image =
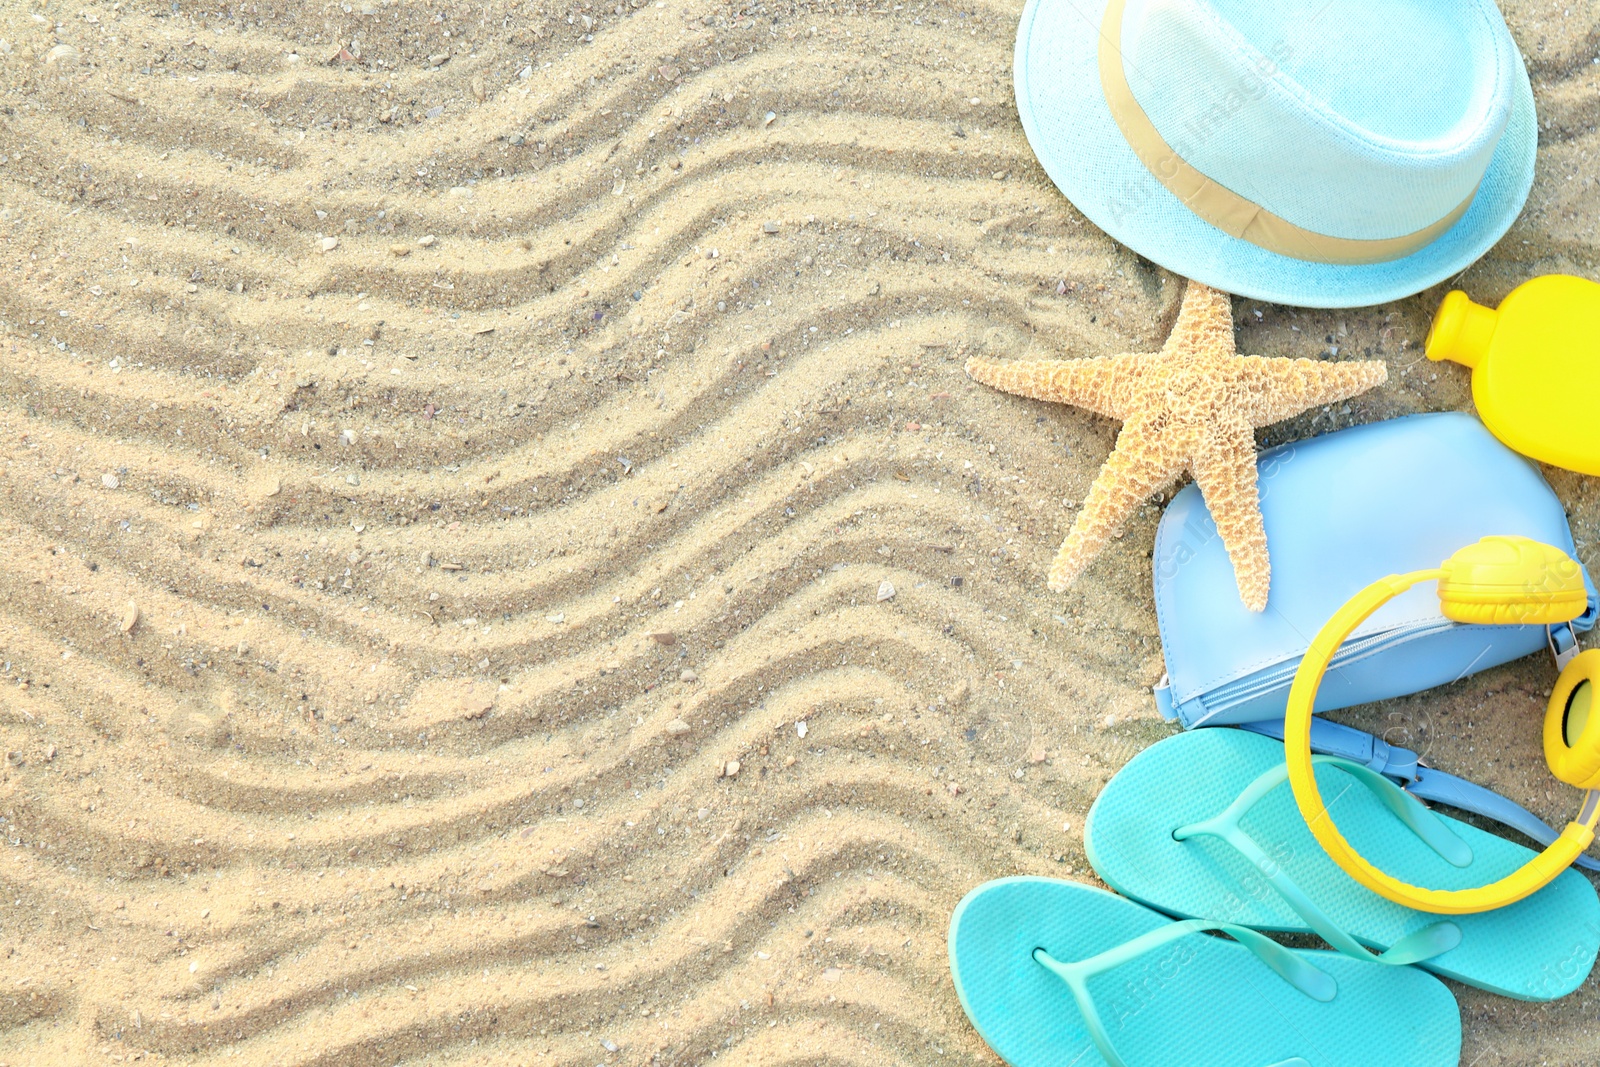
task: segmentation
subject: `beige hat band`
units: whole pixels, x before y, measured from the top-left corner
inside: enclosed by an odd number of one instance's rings
[[[1167,143],[1136,99],[1127,81],[1120,44],[1125,0],[1109,0],[1101,28],[1098,65],[1104,94],[1111,114],[1130,148],[1147,169],[1194,214],[1225,233],[1274,253],[1299,260],[1343,265],[1372,264],[1403,258],[1431,243],[1462,218],[1475,196],[1477,188],[1442,218],[1412,233],[1381,239],[1355,239],[1330,236],[1294,224],[1216,182],[1191,165]]]

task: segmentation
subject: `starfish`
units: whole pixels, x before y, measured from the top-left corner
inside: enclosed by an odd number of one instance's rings
[[[1113,450],[1098,474],[1048,573],[1048,588],[1059,593],[1069,586],[1145,500],[1190,473],[1198,484],[1231,561],[1241,599],[1251,612],[1265,610],[1270,584],[1270,563],[1258,492],[1254,431],[1317,406],[1348,398],[1387,381],[1383,361],[1334,362],[1237,354],[1229,294],[1189,281],[1172,331],[1160,351],[1066,360],[1019,361],[1002,364],[972,358],[965,368],[976,381],[1022,396],[1074,405],[1123,422]]]

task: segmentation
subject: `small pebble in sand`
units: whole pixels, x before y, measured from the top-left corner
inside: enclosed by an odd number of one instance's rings
[[[780,224],[775,221],[768,221],[763,224],[762,230],[766,234],[772,235],[780,232]]]
[[[561,624],[565,622],[564,613],[557,613],[546,616],[546,622],[553,624]]]
[[[417,244],[422,247],[432,247],[436,242],[436,237],[431,234],[422,237],[417,240]]]
[[[140,610],[135,602],[129,600],[124,609],[119,624],[119,631],[125,634],[132,632],[140,620]]]
[[[804,739],[808,733],[808,725],[806,721],[802,720],[795,723],[798,737]]]
[[[679,718],[674,718],[667,723],[665,727],[665,731],[668,735],[676,737],[684,735],[690,732],[691,727],[687,722]]]
[[[389,249],[390,253],[397,257],[401,257],[408,256],[411,251],[410,247],[403,244],[392,244]]]
[[[336,236],[329,236],[321,239],[320,244],[321,250],[324,252],[333,251],[338,245],[339,241]]]
[[[768,111],[765,116],[764,121],[764,125],[770,126],[775,121],[777,117],[776,113],[772,111]]]
[[[669,631],[650,633],[649,638],[659,645],[666,646],[670,646],[675,644],[677,639],[675,634]]]
[[[120,485],[120,481],[117,475],[110,473],[106,473],[101,476],[101,482],[104,487],[108,489],[117,489]]]
[[[358,475],[354,473],[351,473],[346,476],[346,483],[352,486],[357,486],[361,483]]]
[[[694,670],[686,668],[680,672],[680,681],[687,682],[693,682],[697,681],[699,676]]]
[[[728,760],[723,768],[723,776],[729,778],[737,776],[741,767],[740,761],[736,760]]]
[[[886,579],[881,581],[878,587],[876,597],[880,602],[892,599],[896,594],[896,590],[890,581]]]

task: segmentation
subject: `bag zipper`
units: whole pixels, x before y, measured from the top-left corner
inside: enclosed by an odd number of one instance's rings
[[[1265,669],[1223,685],[1198,696],[1207,713],[1196,725],[1200,725],[1216,714],[1289,684],[1298,670],[1301,657],[1295,657],[1274,667]],[[1341,645],[1330,663],[1329,671],[1418,638],[1449,631],[1462,624],[1441,618],[1396,627]]]

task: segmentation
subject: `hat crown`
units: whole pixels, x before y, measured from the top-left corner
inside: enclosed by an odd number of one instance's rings
[[[1120,34],[1123,71],[1133,96],[1159,134],[1183,160],[1216,183],[1307,231],[1356,240],[1381,240],[1404,236],[1434,224],[1470,197],[1484,176],[1508,119],[1520,66],[1499,12],[1486,0],[1273,0],[1127,0]]]

